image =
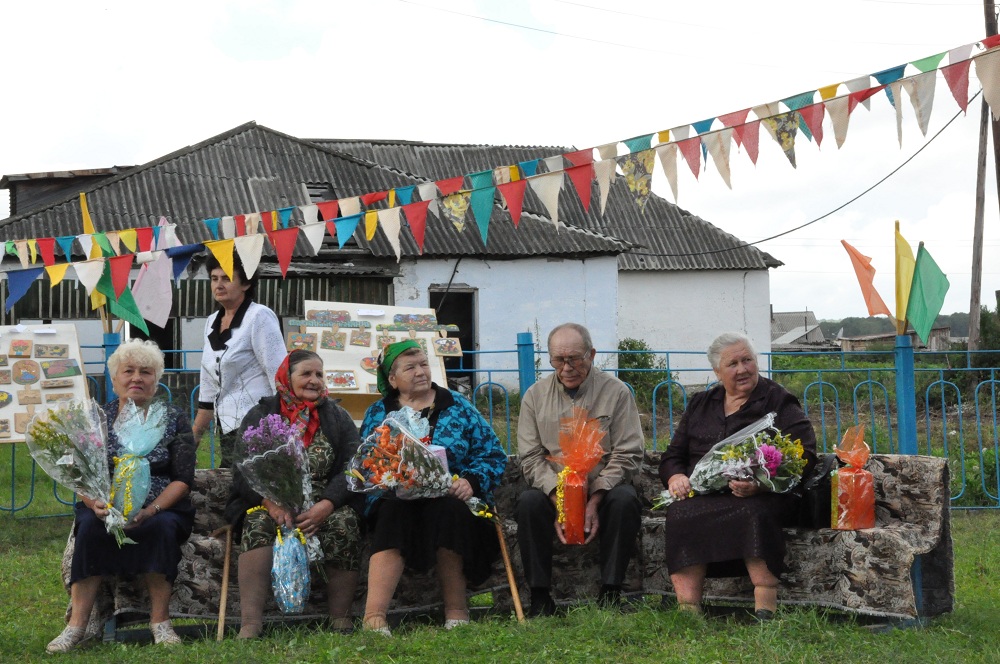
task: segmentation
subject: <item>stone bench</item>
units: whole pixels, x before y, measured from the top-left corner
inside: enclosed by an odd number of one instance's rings
[[[954,594],[953,555],[950,527],[948,470],[945,460],[928,456],[872,455],[866,468],[874,475],[876,491],[876,528],[857,531],[791,528],[787,530],[787,570],[779,589],[779,603],[821,606],[859,614],[896,619],[929,617],[952,611]],[[220,604],[225,537],[212,534],[226,525],[222,513],[229,487],[229,470],[197,470],[192,495],[197,511],[194,533],[183,548],[183,559],[170,603],[173,617],[217,620]],[[648,508],[663,488],[656,473],[660,455],[649,452],[635,483],[645,509],[636,553],[629,566],[623,592],[630,594],[667,594],[673,591],[663,562],[664,514]],[[596,597],[599,589],[596,546],[574,547],[556,544],[552,595],[562,603]],[[118,582],[101,595],[91,622],[96,631],[109,616],[141,615],[149,611],[144,589],[136,584]],[[440,595],[432,573],[404,576],[392,605],[392,611],[427,611],[440,604]],[[710,579],[706,581],[705,600],[751,604],[754,598],[749,578]],[[526,487],[517,457],[511,457],[496,496],[498,514],[512,516],[517,495]],[[498,560],[490,580],[469,593],[493,592],[494,610],[510,610],[511,597],[502,563]],[[517,525],[509,517],[502,525],[522,598],[527,598],[516,535]],[[238,543],[234,543],[226,612],[227,621],[237,625],[240,613],[236,566]],[[304,618],[326,615],[322,583],[315,584]],[[362,580],[354,608],[356,615],[363,613],[365,584]],[[64,555],[63,572],[66,581],[73,542],[71,537]],[[267,620],[283,619],[271,601],[265,610]]]

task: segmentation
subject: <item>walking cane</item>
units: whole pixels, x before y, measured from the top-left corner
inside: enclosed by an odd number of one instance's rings
[[[508,550],[499,517],[494,520],[508,582],[511,591],[516,617],[519,622],[524,622],[525,618]]]
[[[224,557],[221,586],[221,592],[216,641],[222,641],[224,633],[228,594],[229,572],[231,556],[232,540],[232,526],[228,525],[213,532],[213,536],[218,536],[224,531],[226,535]]]

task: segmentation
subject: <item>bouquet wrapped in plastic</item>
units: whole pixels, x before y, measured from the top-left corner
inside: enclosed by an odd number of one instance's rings
[[[298,426],[289,423],[279,414],[271,414],[262,419],[256,427],[248,427],[243,434],[241,460],[235,464],[251,488],[263,498],[275,503],[295,514],[311,507],[311,482],[308,459]],[[320,562],[324,556],[317,536],[305,538],[299,530],[279,526],[274,548],[272,568],[272,587],[282,612],[289,614],[298,614],[304,610],[310,584],[309,562]]]
[[[130,521],[143,506],[150,490],[150,479],[149,462],[145,457],[157,444],[162,438],[166,427],[167,405],[163,402],[154,400],[144,412],[132,400],[128,399],[120,411],[113,425],[113,429],[121,446],[121,455],[116,458],[111,490],[111,500],[115,508],[121,512],[126,521]]]
[[[840,443],[835,450],[837,457],[848,466],[834,470],[831,476],[831,528],[843,530],[854,530],[875,527],[875,505],[874,482],[872,474],[863,469],[870,454],[870,449],[864,439],[864,425],[858,425],[848,429],[844,434]]]
[[[588,474],[602,458],[604,451],[601,443],[606,434],[606,429],[599,420],[589,418],[586,409],[574,406],[572,415],[561,419],[559,432],[560,454],[548,458],[564,466],[558,476],[557,491],[557,518],[562,527],[567,544],[583,544],[585,540],[585,512],[588,495]]]
[[[691,486],[690,496],[724,490],[731,480],[744,481],[755,481],[773,493],[785,493],[796,487],[801,481],[806,462],[801,441],[792,439],[774,427],[775,413],[769,413],[762,418],[716,444],[696,464],[689,478]],[[678,499],[668,490],[664,490],[653,506],[653,510],[668,506]]]
[[[106,530],[114,536],[119,546],[134,542],[123,533],[126,520],[121,511],[111,504],[111,478],[106,448],[107,428],[104,412],[92,398],[85,401],[74,400],[58,403],[50,409],[36,415],[26,428],[26,444],[33,459],[51,478],[70,491],[107,504],[109,513],[105,518]]]
[[[385,492],[404,499],[430,498],[447,495],[453,481],[443,446],[429,445],[429,422],[410,407],[404,407],[389,414],[360,445],[357,452],[348,465],[348,488],[357,493]]]

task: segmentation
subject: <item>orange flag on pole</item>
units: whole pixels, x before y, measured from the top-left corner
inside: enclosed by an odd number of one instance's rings
[[[871,264],[871,258],[862,254],[856,249],[844,240],[840,241],[848,252],[858,279],[870,317],[881,313],[892,318],[892,314],[874,287],[873,282],[876,270]]]

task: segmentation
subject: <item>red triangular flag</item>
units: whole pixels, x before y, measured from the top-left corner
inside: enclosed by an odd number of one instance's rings
[[[759,143],[760,119],[755,121],[734,127],[733,136],[739,145],[740,143],[755,166],[759,153]]]
[[[589,211],[589,207],[591,199],[591,186],[594,176],[594,170],[592,162],[581,165],[572,167],[565,170],[576,190],[585,211]]]
[[[447,196],[460,190],[464,180],[464,176],[459,176],[454,178],[441,180],[435,182],[442,195]]]
[[[850,93],[849,98],[848,113],[852,113],[858,104],[863,102],[885,88],[885,86],[883,85],[851,93]]]
[[[153,229],[151,227],[135,228],[136,233],[138,250],[142,252],[146,252],[151,250],[154,233]]]
[[[286,229],[272,230],[267,234],[275,250],[283,278],[285,277],[292,257],[300,227],[291,227]]]
[[[336,222],[334,221],[326,221],[326,227],[327,231],[333,239],[337,239]]]
[[[261,222],[266,233],[269,233],[274,230],[273,214],[272,211],[265,211],[260,213],[261,217]]]
[[[819,103],[810,105],[797,109],[815,139],[818,147],[820,146],[823,138],[823,129],[822,124],[825,114],[825,104]]]
[[[738,111],[723,115],[718,116],[717,119],[722,123],[724,127],[736,127],[745,124],[749,113],[751,109],[748,108],[741,111]],[[733,137],[738,147],[742,145],[742,138],[739,131],[734,130]]]
[[[370,206],[379,201],[383,200],[388,196],[386,191],[379,192],[367,193],[360,196],[363,203],[366,207]]]
[[[235,235],[238,237],[246,235],[246,215],[241,214],[237,215],[234,215]]]
[[[401,207],[402,208],[414,239],[422,255],[424,243],[426,224],[426,217],[429,205],[433,201],[427,200],[411,203]]]
[[[40,252],[45,266],[49,266],[53,265],[55,261],[54,254],[54,247],[56,242],[55,238],[37,238],[36,243]],[[67,257],[67,262],[69,262],[69,257]]]
[[[1000,35],[992,35],[982,40],[981,42],[984,48],[988,50],[1000,44]]]
[[[322,218],[325,221],[331,221],[337,217],[339,210],[339,200],[334,200],[332,201],[323,201],[316,203]],[[330,233],[335,236],[335,231]]]
[[[695,136],[676,143],[697,180],[699,176],[701,153],[701,140],[700,136]]]
[[[949,87],[950,91],[963,112],[967,112],[968,100],[969,76],[969,71],[971,60],[967,59],[945,67],[940,70]]]
[[[523,179],[497,185],[497,188],[500,192],[511,216],[511,219],[517,229],[522,211],[523,198],[528,180]]]
[[[134,254],[125,254],[125,255],[107,258],[110,268],[112,283],[116,299],[121,297],[122,294],[128,286],[130,272],[134,258]]]
[[[564,154],[562,156],[572,163],[575,166],[580,166],[586,164],[593,164],[593,149],[591,148],[586,149]]]

